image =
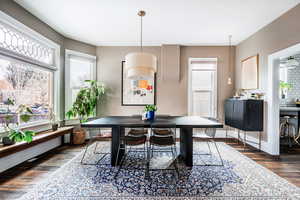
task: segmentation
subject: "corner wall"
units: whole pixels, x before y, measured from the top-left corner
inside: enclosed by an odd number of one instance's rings
[[[234,89],[239,89],[241,86],[241,60],[253,55],[259,54],[259,89],[267,95],[271,91],[267,91],[268,85],[268,56],[273,53],[286,48],[295,44],[300,43],[300,25],[299,21],[300,17],[300,3],[297,6],[290,10],[268,25],[263,28],[253,35],[236,46],[236,88]],[[267,119],[267,111],[265,111],[264,131],[263,136],[263,140],[267,140],[267,133],[266,131],[268,122]],[[266,103],[266,107],[268,106]]]

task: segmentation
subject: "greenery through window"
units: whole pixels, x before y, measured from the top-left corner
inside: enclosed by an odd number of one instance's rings
[[[52,100],[53,86],[53,72],[43,68],[33,65],[9,59],[4,57],[0,57],[0,120],[3,120],[5,114],[9,114],[12,116],[14,121],[20,124],[23,123],[16,111],[20,105],[25,105],[31,108],[32,112],[30,121],[28,123],[44,121],[49,119],[49,109],[53,106]],[[14,106],[8,106],[9,99],[14,100]]]

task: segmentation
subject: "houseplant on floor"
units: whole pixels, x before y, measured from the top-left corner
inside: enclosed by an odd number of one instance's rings
[[[26,141],[28,143],[32,142],[34,134],[36,133],[34,131],[26,130],[21,130],[19,127],[19,123],[17,119],[18,115],[20,117],[20,121],[25,123],[29,122],[31,118],[32,112],[31,108],[25,105],[21,104],[15,113],[13,113],[8,109],[7,113],[5,114],[3,119],[1,122],[4,128],[4,132],[9,135],[7,136],[2,138],[2,143],[5,145],[10,145],[15,143],[16,142]],[[8,106],[12,106],[16,103],[11,99],[7,99],[6,103]]]
[[[104,97],[106,90],[104,85],[103,84],[93,80],[87,80],[84,82],[88,83],[88,86],[80,89],[74,102],[71,108],[66,114],[67,118],[70,119],[78,118],[81,124],[82,123],[87,122],[88,118],[91,117],[95,116],[97,103],[101,103]],[[80,127],[76,127],[74,133],[74,139],[73,143],[76,144],[80,144],[84,143],[85,139],[85,130]]]

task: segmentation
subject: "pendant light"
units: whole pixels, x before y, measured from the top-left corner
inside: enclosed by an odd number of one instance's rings
[[[229,66],[229,74],[227,82],[228,85],[232,85],[232,81],[231,74],[232,73],[231,70],[231,64],[232,66],[231,59],[231,43],[232,35],[229,35],[229,54],[228,52],[229,58],[229,62],[228,60]]]
[[[142,39],[143,39],[142,35],[143,27],[142,20],[146,13],[142,10],[138,12],[138,17],[139,15],[141,20],[140,29],[140,52],[136,52],[130,53],[125,56],[125,68],[127,76],[128,79],[139,80],[143,80],[152,79],[157,69],[157,57],[152,54],[143,52]]]

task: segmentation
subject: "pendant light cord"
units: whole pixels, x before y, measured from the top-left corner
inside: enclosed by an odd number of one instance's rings
[[[142,40],[143,38],[143,16],[139,16],[141,17],[140,32],[140,51],[143,52]]]
[[[229,73],[231,77],[231,43],[232,35],[229,35]]]

